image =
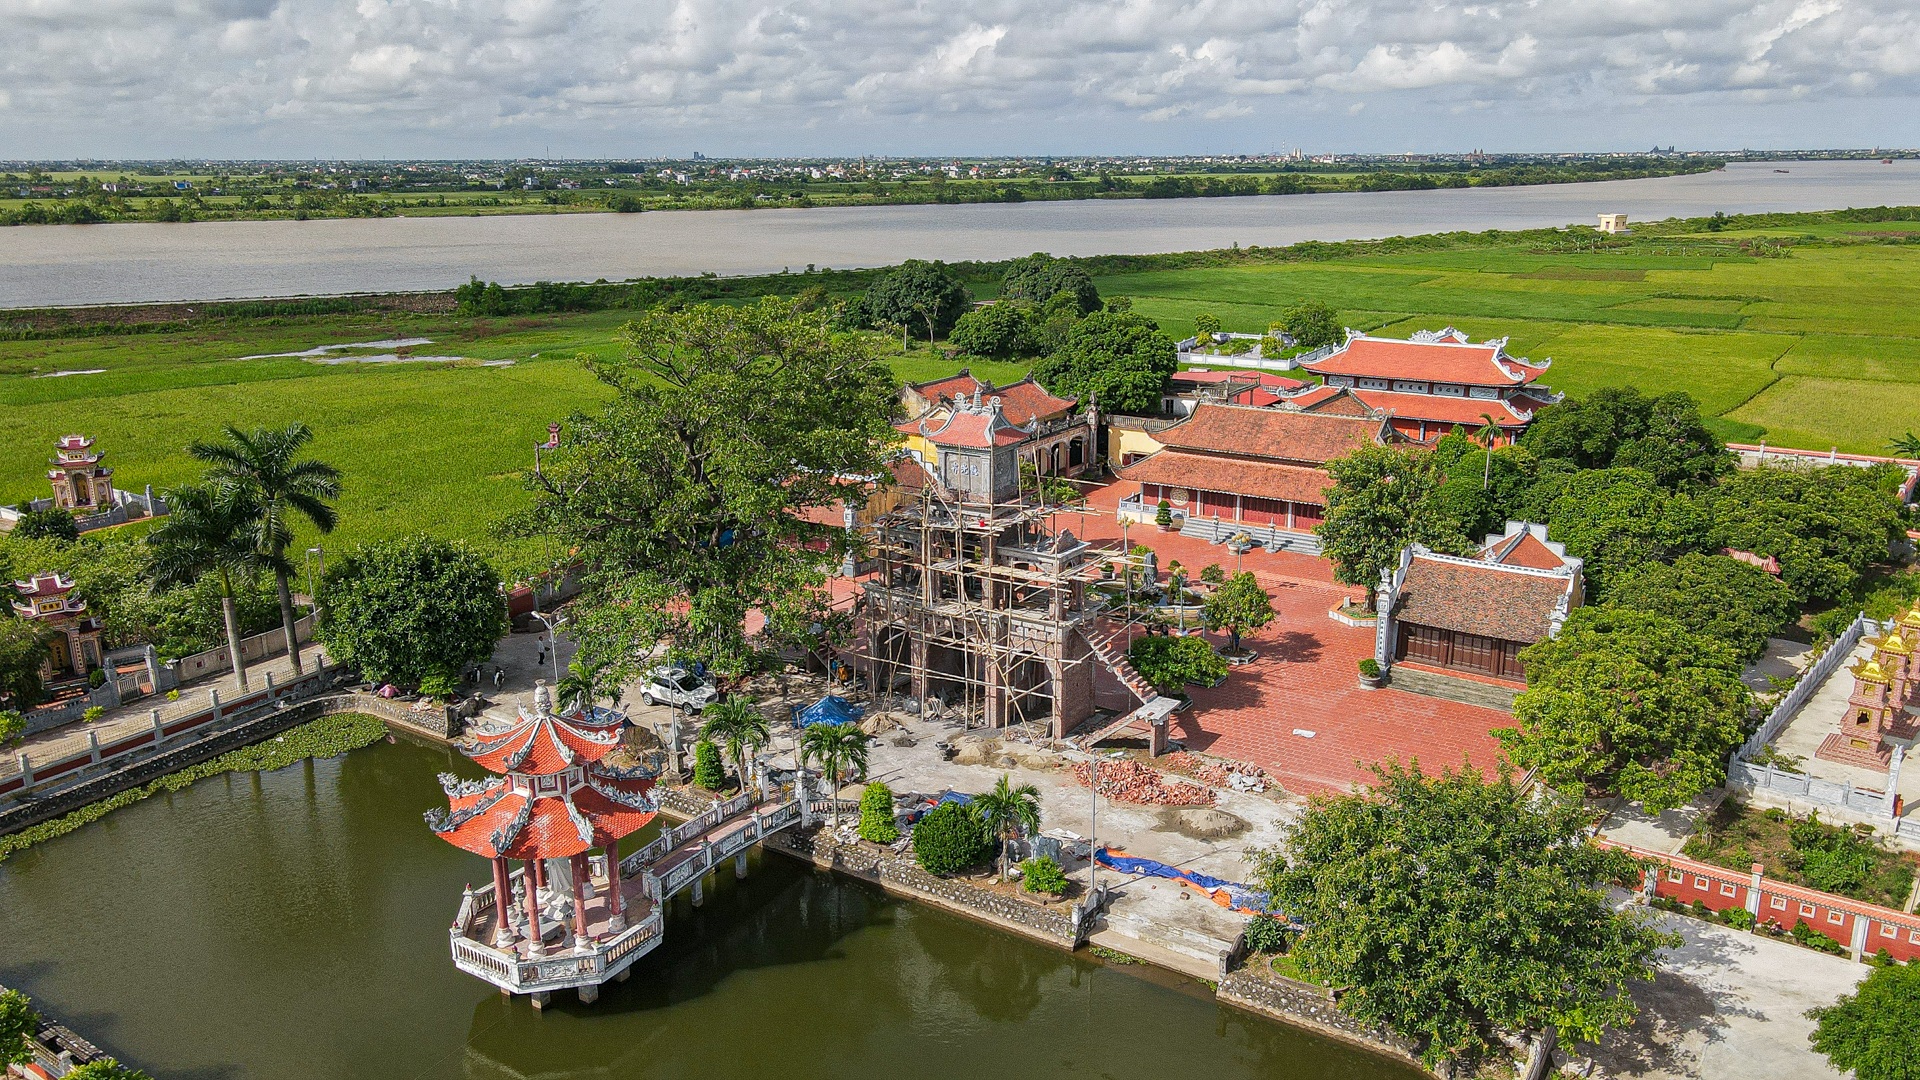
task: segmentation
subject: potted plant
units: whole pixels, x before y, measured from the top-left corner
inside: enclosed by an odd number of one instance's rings
[[[1154,522],[1161,532],[1169,531],[1172,527],[1173,519],[1170,501],[1162,498],[1157,505]]]
[[[1369,657],[1360,660],[1358,665],[1359,675],[1359,685],[1364,689],[1376,689],[1382,686],[1384,682],[1384,677],[1381,667],[1374,658]]]

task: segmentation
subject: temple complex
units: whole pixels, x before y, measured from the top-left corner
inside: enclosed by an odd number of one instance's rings
[[[104,628],[100,620],[89,615],[85,603],[74,591],[74,581],[58,573],[42,573],[24,581],[13,581],[13,609],[20,618],[38,623],[50,632],[48,654],[42,669],[42,682],[54,682],[67,677],[83,677],[103,664],[104,650],[102,639]]]
[[[1315,412],[1345,391],[1374,412],[1388,418],[1396,433],[1406,440],[1428,444],[1458,427],[1475,432],[1490,421],[1502,431],[1501,442],[1513,442],[1541,407],[1559,402],[1563,397],[1535,383],[1552,361],[1533,362],[1506,354],[1506,337],[1473,344],[1463,332],[1449,327],[1440,331],[1420,331],[1407,340],[1380,338],[1349,330],[1346,343],[1322,358],[1301,364],[1301,369],[1321,377],[1323,386],[1290,397],[1282,407]]]
[[[1849,668],[1854,684],[1838,731],[1828,734],[1816,752],[1818,758],[1858,767],[1884,770],[1890,765],[1894,746],[1910,748],[1920,730],[1915,698],[1920,689],[1920,665],[1916,664],[1915,646],[1920,642],[1920,605],[1899,614],[1880,638],[1862,641],[1871,651]]]
[[[1073,400],[1055,397],[1029,378],[1001,387],[977,379],[964,368],[959,374],[943,379],[904,387],[901,399],[909,420],[899,425],[907,453],[932,472],[941,469],[944,450],[980,451],[991,445],[1016,447],[1017,463],[1030,464],[1039,475],[1078,476],[1089,468],[1097,455],[1098,417],[1092,404],[1081,410]]]
[[[32,500],[19,507],[0,507],[0,532],[10,532],[18,523],[22,513],[59,509],[72,514],[80,531],[115,525],[168,512],[163,501],[156,498],[150,486],[142,493],[127,492],[113,487],[113,468],[101,464],[106,453],[95,449],[94,440],[84,435],[72,434],[58,438],[47,475],[52,497]]]

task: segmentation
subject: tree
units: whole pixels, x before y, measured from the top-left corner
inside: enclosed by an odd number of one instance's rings
[[[1178,694],[1186,683],[1209,686],[1219,683],[1228,674],[1228,663],[1204,639],[1196,636],[1174,637],[1148,635],[1135,640],[1129,651],[1128,660],[1149,682],[1166,693]]]
[[[1515,727],[1495,731],[1510,759],[1520,767],[1537,769],[1542,780],[1559,788],[1614,793],[1658,811],[1680,806],[1724,780],[1728,754],[1745,738],[1752,695],[1740,679],[1742,663],[1733,648],[1720,640],[1688,632],[1679,622],[1664,616],[1620,608],[1582,608],[1573,613],[1558,636],[1535,644],[1520,653],[1529,686],[1514,701]]]
[[[1834,1004],[1809,1010],[1807,1016],[1818,1024],[1810,1039],[1815,1050],[1826,1056],[1835,1072],[1852,1072],[1858,1080],[1920,1080],[1920,1040],[1915,1040],[1910,1020],[1920,1008],[1920,964],[1877,965],[1852,994],[1844,995]]]
[[[1335,485],[1328,491],[1326,518],[1314,530],[1321,540],[1323,553],[1334,562],[1336,578],[1351,585],[1373,586],[1379,583],[1382,569],[1397,565],[1400,550],[1416,542],[1440,550],[1463,550],[1467,542],[1437,510],[1432,497],[1444,478],[1434,457],[1424,450],[1385,446],[1366,447],[1326,465]]]
[[[1336,312],[1325,303],[1317,300],[1306,300],[1298,302],[1286,309],[1280,323],[1298,346],[1313,349],[1339,344],[1344,340],[1344,329]]]
[[[1499,530],[1503,523],[1518,516],[1538,476],[1538,461],[1528,449],[1512,445],[1489,448],[1477,445],[1465,431],[1457,428],[1437,442],[1432,454],[1446,478],[1432,498],[1436,510],[1463,538],[1472,539]]]
[[[833,799],[833,824],[837,830],[840,818],[838,791],[848,773],[864,774],[868,765],[869,736],[852,723],[838,724],[817,723],[808,726],[802,733],[799,749],[799,761],[803,767],[810,762],[818,764],[827,780],[827,795]]]
[[[294,519],[300,518],[324,535],[337,525],[337,514],[329,502],[340,497],[339,471],[325,462],[300,457],[301,450],[314,436],[305,423],[295,423],[281,430],[258,429],[248,434],[230,425],[224,428],[225,442],[198,441],[188,446],[188,454],[210,465],[206,478],[224,497],[240,499],[255,512],[253,528],[262,563],[274,576],[291,665],[296,676],[303,672],[289,581],[294,571],[285,554],[293,540]]]
[[[43,510],[29,510],[21,514],[10,535],[23,539],[49,539],[70,542],[77,540],[80,534],[76,520],[71,512],[62,508],[55,507]]]
[[[1008,775],[1003,773],[991,790],[975,797],[973,803],[984,829],[999,843],[999,874],[1001,881],[1006,881],[1010,841],[1024,831],[1031,833],[1038,830],[1040,820],[1039,791],[1034,785],[1024,783],[1016,787],[1012,786]]]
[[[1238,655],[1242,652],[1241,639],[1243,631],[1259,629],[1270,623],[1275,615],[1269,593],[1261,587],[1252,572],[1241,572],[1228,579],[1211,593],[1204,602],[1203,613],[1206,628],[1215,631],[1225,629],[1230,635],[1230,653]]]
[[[45,697],[42,675],[47,659],[52,633],[39,622],[17,618],[10,613],[0,614],[0,699],[16,710],[24,711],[40,703]]]
[[[483,557],[460,543],[431,537],[416,536],[371,543],[348,553],[328,569],[320,594],[328,615],[319,628],[319,637],[333,656],[371,680],[416,688],[431,675],[457,679],[463,669],[486,660],[509,629],[500,576]]]
[[[153,1080],[146,1072],[123,1065],[111,1057],[98,1059],[80,1066],[67,1073],[68,1080]]]
[[[26,1041],[36,1033],[40,1020],[26,995],[16,990],[0,991],[0,1066],[26,1064],[32,1059]]]
[[[1206,337],[1218,332],[1221,328],[1221,323],[1217,316],[1207,312],[1203,312],[1196,316],[1194,321],[1196,337]]]
[[[1475,433],[1475,437],[1484,449],[1484,460],[1482,483],[1482,491],[1487,490],[1491,484],[1491,476],[1493,452],[1498,441],[1505,432],[1489,413],[1481,413],[1483,424]]]
[[[768,719],[754,704],[753,699],[736,694],[708,706],[703,712],[702,736],[722,745],[735,761],[742,791],[750,781],[749,758],[768,743],[771,737]]]
[[[582,651],[623,683],[639,675],[655,645],[665,642],[682,658],[701,661],[726,678],[758,668],[760,652],[746,636],[747,613],[815,610],[825,589],[827,568],[841,561],[857,542],[846,528],[807,519],[808,511],[835,506],[851,494],[846,477],[888,476],[887,455],[896,439],[897,379],[854,338],[832,334],[827,315],[770,299],[744,307],[698,306],[679,311],[651,310],[625,328],[626,353],[618,359],[588,358],[587,367],[614,395],[598,414],[574,416],[532,482],[536,505],[512,524],[512,533],[542,537],[581,562],[584,593],[575,601],[573,634]]]
[[[1541,480],[1532,493],[1528,510],[1533,520],[1546,522],[1553,540],[1564,544],[1568,553],[1584,560],[1584,570],[1592,593],[1604,598],[1615,579],[1647,563],[1670,561],[1688,553],[1706,549],[1709,539],[1709,518],[1692,498],[1663,489],[1652,474],[1639,469],[1613,468],[1557,473]]]
[[[726,775],[720,748],[710,739],[702,738],[695,742],[693,780],[695,785],[710,791],[716,791],[726,786]]]
[[[1022,302],[1002,300],[979,309],[962,314],[955,323],[949,335],[949,343],[963,354],[1001,360],[1033,355],[1037,352],[1033,312]]]
[[[1783,580],[1802,602],[1832,602],[1854,594],[1871,564],[1888,559],[1889,543],[1904,536],[1902,513],[1897,497],[1887,490],[1889,476],[1876,469],[1837,466],[1818,468],[1791,467],[1747,469],[1725,479],[1708,494],[1707,502],[1712,518],[1712,545],[1778,558]]]
[[[1709,636],[1729,644],[1743,661],[1751,661],[1764,652],[1768,638],[1792,622],[1799,612],[1792,590],[1764,570],[1726,556],[1689,553],[1670,563],[1648,563],[1626,573],[1609,591],[1608,604],[1670,617],[1693,633]]]
[[[554,688],[554,699],[557,707],[564,708],[571,703],[582,709],[590,708],[598,698],[605,696],[608,688],[604,670],[588,663],[577,655],[569,662],[565,671]]]
[[[912,834],[916,860],[923,869],[937,875],[946,875],[965,870],[980,863],[991,852],[991,841],[974,805],[957,802],[944,802],[929,810],[914,826]]]
[[[1615,879],[1638,874],[1632,857],[1586,843],[1587,813],[1578,803],[1527,799],[1506,774],[1491,783],[1471,769],[1429,777],[1418,768],[1395,765],[1376,769],[1377,783],[1366,793],[1316,797],[1281,846],[1257,856],[1257,879],[1271,892],[1273,908],[1303,920],[1309,928],[1289,954],[1308,975],[1324,985],[1342,987],[1340,1010],[1416,1042],[1426,1064],[1471,1063],[1500,1049],[1501,1034],[1557,1033],[1590,1042],[1633,1019],[1636,1009],[1626,990],[1630,981],[1652,979],[1655,953],[1680,941],[1650,929],[1640,916],[1615,911],[1604,888]]]
[[[1647,399],[1631,386],[1604,387],[1580,400],[1568,400],[1540,411],[1521,440],[1540,458],[1564,460],[1581,469],[1638,468],[1648,472],[1661,487],[1674,488],[1685,482],[1704,483],[1732,471],[1733,463],[1722,442],[1706,430],[1694,398],[1680,391]]]
[[[1003,278],[1000,295],[1002,299],[1022,300],[1035,305],[1044,306],[1057,295],[1066,294],[1079,315],[1089,314],[1100,309],[1101,301],[1095,285],[1085,269],[1072,260],[1054,258],[1044,252],[1011,261]]]
[[[219,584],[222,616],[237,686],[244,692],[249,687],[242,653],[236,596],[241,583],[258,578],[263,562],[251,528],[259,513],[242,493],[224,494],[211,485],[189,485],[170,490],[165,497],[170,513],[148,537],[152,558],[153,586],[157,589],[187,584],[211,575]]]
[[[1903,434],[1890,439],[1887,445],[1898,456],[1910,459],[1920,458],[1920,435],[1916,435],[1913,431],[1908,431]]]
[[[946,333],[969,307],[972,297],[959,279],[941,263],[918,260],[908,260],[875,281],[861,301],[861,309],[869,323],[888,322],[926,328],[930,345],[937,335]]]
[[[1157,413],[1167,381],[1178,368],[1176,344],[1151,320],[1138,314],[1098,311],[1073,324],[1060,348],[1034,366],[1034,378],[1054,393],[1086,400],[1096,399],[1105,410],[1123,413]]]
[[[860,811],[861,815],[857,830],[861,838],[878,844],[891,844],[899,838],[899,831],[895,819],[893,794],[886,783],[876,781],[867,785],[861,798]]]

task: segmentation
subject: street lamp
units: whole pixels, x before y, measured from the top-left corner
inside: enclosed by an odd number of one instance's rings
[[[548,617],[536,610],[531,613],[531,617],[546,626],[552,659],[555,692],[558,693],[558,685],[560,681],[560,673],[557,642],[557,629],[567,624],[569,620],[563,616],[550,621]]]
[[[314,607],[314,620],[317,625],[322,616],[317,590],[317,583],[324,580],[324,552],[322,547],[316,545],[305,550],[305,564],[308,581],[308,596]],[[315,570],[316,563],[319,565],[317,575]]]

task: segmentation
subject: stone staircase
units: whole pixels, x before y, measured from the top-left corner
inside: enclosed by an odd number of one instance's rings
[[[1270,552],[1286,551],[1315,556],[1321,555],[1321,545],[1318,537],[1310,533],[1290,531],[1247,523],[1213,519],[1209,517],[1187,516],[1179,531],[1182,536],[1199,539],[1211,544],[1223,544],[1239,533],[1245,532],[1256,544]]]
[[[1132,665],[1125,654],[1114,648],[1115,637],[1103,637],[1089,634],[1088,640],[1093,652],[1100,660],[1136,698],[1144,702],[1158,696],[1157,690]]]
[[[1511,713],[1517,690],[1485,683],[1476,680],[1449,676],[1396,663],[1391,669],[1389,683],[1394,688],[1424,695]]]

